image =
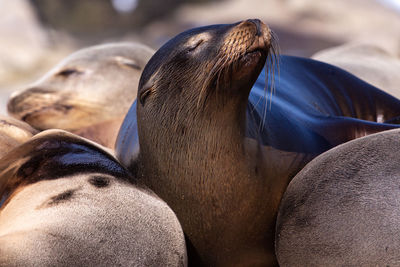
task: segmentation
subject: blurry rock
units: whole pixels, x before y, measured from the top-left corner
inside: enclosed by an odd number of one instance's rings
[[[4,81],[15,72],[19,72],[28,70],[36,65],[37,62],[43,55],[48,45],[47,35],[38,22],[34,12],[28,0],[0,0],[0,34],[1,38],[0,47],[0,81]]]
[[[31,0],[39,15],[41,21],[47,26],[59,30],[65,31],[85,41],[89,42],[88,37],[93,40],[94,37],[99,40],[122,35],[127,32],[140,29],[149,22],[153,22],[160,19],[168,19],[175,10],[183,3],[202,2],[209,2],[213,0],[111,0],[70,0],[66,1],[60,0]]]
[[[316,37],[338,43],[346,43],[350,41],[363,41],[367,40],[371,43],[383,47],[391,53],[400,55],[400,16],[398,12],[383,5],[377,0],[341,0],[331,1],[309,0],[232,0],[206,4],[201,6],[187,5],[183,7],[177,12],[175,17],[176,21],[183,25],[187,24],[205,25],[213,23],[229,23],[249,18],[258,18],[270,25],[272,29],[277,31],[279,37],[279,31],[291,32],[312,38]],[[297,47],[299,53],[304,49],[317,51],[323,49],[328,42],[323,42],[319,45],[312,42],[305,43],[308,47],[300,47],[296,39],[289,36],[284,36],[289,38],[286,42],[291,42],[292,52]],[[296,55],[310,56],[310,54],[300,54]]]

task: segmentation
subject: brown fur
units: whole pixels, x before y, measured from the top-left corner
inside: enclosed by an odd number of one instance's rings
[[[398,127],[389,123],[398,120],[400,101],[340,69],[330,65],[312,60],[287,56],[281,57],[282,67],[276,69],[281,74],[276,95],[270,102],[271,111],[266,109],[268,103],[255,102],[255,96],[263,101],[260,80],[255,84],[268,55],[273,56],[272,37],[268,27],[255,19],[231,25],[213,25],[189,30],[173,38],[157,51],[145,67],[139,84],[138,101],[131,108],[123,123],[116,144],[116,153],[119,159],[137,174],[139,178],[167,202],[176,213],[192,246],[189,260],[197,253],[202,264],[209,266],[235,266],[273,265],[277,263],[274,253],[274,241],[275,221],[280,200],[290,180],[311,159],[334,146],[365,135]],[[266,71],[274,72],[274,66],[267,66]]]
[[[140,149],[138,172],[141,179],[172,207],[183,226],[185,233],[206,266],[263,266],[276,264],[273,245],[275,218],[280,198],[288,181],[280,177],[290,174],[280,173],[279,161],[268,159],[272,164],[267,168],[264,148],[245,137],[245,113],[248,94],[264,64],[271,45],[271,34],[266,25],[256,20],[230,25],[214,26],[184,35],[180,35],[183,39],[169,41],[149,62],[142,76],[139,88],[138,118]],[[296,161],[297,154],[289,159],[297,165],[302,162],[301,157]]]

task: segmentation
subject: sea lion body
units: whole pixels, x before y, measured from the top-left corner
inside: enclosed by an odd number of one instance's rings
[[[398,212],[400,207],[400,191],[399,187],[400,171],[400,131],[396,129],[379,133],[351,141],[330,150],[318,156],[296,175],[290,183],[282,199],[277,221],[276,242],[276,251],[280,266],[398,266],[400,258],[400,217]]]
[[[150,60],[144,70],[139,84],[138,99],[130,109],[121,128],[116,144],[116,156],[137,175],[139,179],[153,190],[175,211],[189,240],[205,265],[219,266],[268,265],[277,264],[274,253],[274,233],[276,216],[280,200],[291,178],[312,158],[334,146],[363,135],[397,127],[399,125],[380,123],[400,115],[400,101],[333,66],[311,60],[282,56],[275,81],[275,92],[271,99],[267,99],[265,76],[259,76],[271,47],[271,35],[267,26],[257,20],[250,20],[230,25],[214,25],[190,30],[179,35],[163,46]]]
[[[35,128],[42,130],[55,128],[67,130],[88,138],[108,147],[113,147],[117,133],[123,118],[136,96],[136,89],[142,69],[153,53],[153,50],[143,45],[137,44],[123,43],[119,44],[111,44],[99,45],[79,50],[62,61],[39,80],[25,89],[13,94],[8,103],[8,112],[16,118],[25,121]]]
[[[84,139],[60,130],[48,130],[37,135],[29,141],[9,152],[0,163],[0,195],[2,199],[0,203],[0,266],[117,266],[186,266],[186,251],[183,233],[177,218],[171,209],[151,191],[137,184],[124,167],[120,165],[116,159],[100,147]]]
[[[400,71],[400,57],[391,54],[382,48],[372,44],[354,43],[350,43],[344,45],[323,50],[313,55],[312,58],[321,61],[334,65],[346,70],[360,78],[396,97],[400,99],[400,78],[398,74]]]

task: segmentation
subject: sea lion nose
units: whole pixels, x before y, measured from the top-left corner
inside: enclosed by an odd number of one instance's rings
[[[18,92],[13,92],[10,97],[7,104],[7,110],[9,114],[14,114],[19,112],[22,111],[21,108],[21,103],[22,103],[24,98],[25,98],[24,92],[20,91],[16,91]]]
[[[270,43],[271,39],[271,32],[268,26],[260,20],[258,19],[249,19],[240,23],[239,26],[242,27],[247,28],[245,27],[252,28],[256,31],[254,33],[256,38],[265,43]]]
[[[258,19],[248,19],[247,22],[253,23],[256,27],[257,31],[256,36],[262,36],[266,25],[261,21]]]
[[[255,38],[251,45],[248,47],[247,51],[252,51],[258,49],[267,49],[271,44],[271,32],[268,26],[258,19],[249,19],[247,20],[242,22],[239,26],[243,27],[250,28],[252,33]]]

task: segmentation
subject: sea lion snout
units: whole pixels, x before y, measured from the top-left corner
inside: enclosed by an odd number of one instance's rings
[[[16,92],[11,95],[9,100],[7,106],[8,113],[17,118],[20,119],[28,112],[32,109],[37,108],[38,101],[42,102],[44,98],[45,99],[50,100],[54,94],[54,91],[52,90],[43,89],[38,87],[30,87],[30,88]]]
[[[253,23],[256,27],[257,31],[256,36],[262,36],[266,33],[264,32],[269,32],[269,30],[267,26],[263,22],[258,19],[249,19],[244,22],[251,23]]]
[[[243,32],[250,31],[253,36],[253,40],[248,47],[246,52],[252,52],[256,50],[261,50],[268,51],[271,45],[271,32],[268,26],[264,23],[258,19],[249,19],[247,20],[242,22],[236,27],[238,27],[239,35],[241,36]]]

